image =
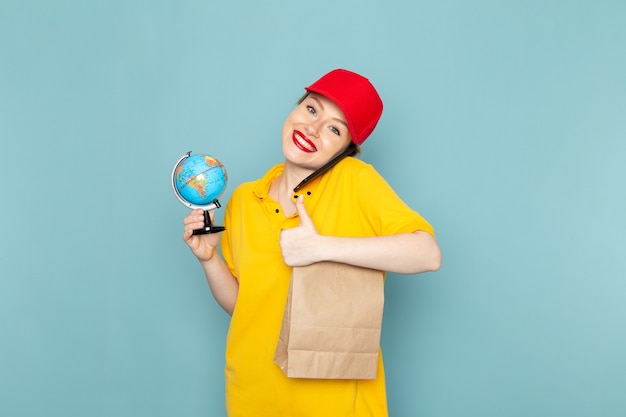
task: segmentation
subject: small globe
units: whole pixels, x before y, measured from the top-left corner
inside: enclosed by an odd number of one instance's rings
[[[191,208],[206,208],[212,205],[219,207],[218,199],[225,191],[228,179],[227,173],[223,165],[214,157],[204,154],[196,154],[192,156],[190,152],[181,158],[174,168],[172,175],[172,184],[175,194],[182,203]]]

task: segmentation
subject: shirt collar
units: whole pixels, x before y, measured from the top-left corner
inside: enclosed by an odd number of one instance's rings
[[[254,195],[261,200],[269,198],[269,190],[272,182],[284,172],[284,163],[281,163],[274,166],[267,171],[263,177],[258,180],[253,190]],[[295,194],[304,194],[311,196],[315,191],[325,175],[319,177],[314,179],[309,183],[304,186]],[[295,198],[292,195],[292,200]]]
[[[269,198],[269,190],[271,185],[273,181],[283,173],[284,169],[284,163],[281,163],[274,166],[266,172],[264,176],[258,180],[253,190],[256,197],[260,199]]]

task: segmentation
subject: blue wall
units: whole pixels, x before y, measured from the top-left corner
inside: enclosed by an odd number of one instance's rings
[[[223,351],[228,319],[212,299],[197,263],[180,239],[186,209],[173,197],[168,180],[174,162],[187,151],[212,153],[224,163],[231,177],[224,202],[238,183],[258,177],[281,158],[279,136],[283,121],[306,84],[333,67],[346,67],[366,74],[377,86],[387,105],[378,130],[364,146],[363,159],[375,165],[404,199],[434,224],[444,253],[444,267],[436,274],[388,276],[383,337],[391,414],[395,417],[626,416],[626,73],[626,4],[622,1],[491,1],[353,0],[340,2],[143,0],[74,1],[0,0],[0,161],[4,177],[0,215],[0,416],[223,416]]]

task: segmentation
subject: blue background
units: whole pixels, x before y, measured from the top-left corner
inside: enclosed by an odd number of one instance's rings
[[[620,0],[433,1],[254,1],[130,0],[74,1],[0,0],[0,164],[3,174],[0,221],[0,416],[223,416],[223,350],[229,317],[214,303],[198,265],[182,241],[182,219],[188,210],[175,199],[169,184],[173,164],[187,151],[210,153],[226,165],[230,180],[224,202],[238,183],[256,178],[282,159],[279,136],[283,121],[306,85],[331,68],[344,67],[366,74],[378,88],[387,107],[377,130],[364,146],[361,158],[375,165],[404,199],[434,224],[445,258],[440,272],[418,276],[388,275],[383,340],[388,377],[389,407],[393,417],[626,416],[626,3]]]

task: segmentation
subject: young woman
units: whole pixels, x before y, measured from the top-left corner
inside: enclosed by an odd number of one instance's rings
[[[333,261],[385,271],[410,274],[437,270],[440,266],[441,254],[432,229],[426,220],[404,203],[372,166],[352,157],[374,129],[382,113],[383,104],[373,85],[364,76],[342,69],[335,69],[306,88],[306,94],[284,122],[282,133],[282,149],[285,161],[273,167],[260,179],[237,186],[226,206],[224,221],[226,228],[221,237],[221,257],[218,251],[219,234],[192,235],[192,230],[204,227],[203,210],[194,210],[185,218],[183,238],[201,264],[213,295],[222,308],[232,315],[226,346],[226,404],[229,417],[388,416],[383,365],[380,353],[377,378],[373,380],[326,380],[287,378],[273,360],[282,322],[292,268],[322,261]]]

